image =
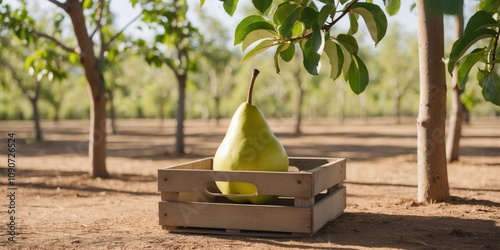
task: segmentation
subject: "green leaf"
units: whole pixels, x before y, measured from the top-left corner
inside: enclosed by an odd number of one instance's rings
[[[262,30],[258,29],[260,30],[254,30],[249,33],[245,38],[242,43],[242,51],[245,51],[249,45],[253,44],[253,43],[263,39],[277,39],[278,34],[276,32],[269,30]]]
[[[278,25],[281,25],[291,14],[293,12],[297,9],[302,9],[302,7],[294,2],[287,1],[278,5],[273,17],[273,22]]]
[[[492,13],[496,13],[500,7],[500,1],[496,0],[482,0],[477,6],[476,10],[480,10],[485,11]]]
[[[494,30],[484,28],[469,33],[463,36],[454,42],[452,49],[450,53],[450,58],[448,64],[448,71],[451,75],[455,65],[464,53],[474,44],[478,41],[482,39],[488,38],[495,37],[496,33]]]
[[[280,45],[277,49],[274,55],[274,64],[277,75],[278,74],[280,73],[279,60],[279,56],[281,48],[285,45]]]
[[[286,44],[289,46],[284,46],[282,50],[280,50],[280,57],[286,62],[290,62],[293,58],[295,54],[295,44]]]
[[[374,4],[359,2],[352,5],[351,11],[358,14],[362,16],[368,29],[371,36],[376,45],[385,36],[387,28],[387,19],[382,9],[378,6]]]
[[[309,62],[310,63],[315,66],[318,66],[324,47],[325,40],[324,35],[324,31],[319,28],[317,24],[316,24],[312,31],[312,36],[305,42],[303,50],[306,58]]]
[[[256,15],[252,15],[243,19],[237,26],[235,30],[234,46],[235,45],[236,45],[243,42],[243,41],[249,33],[255,30],[260,30],[258,29],[274,31],[275,32],[274,26],[265,20],[262,16]]]
[[[273,0],[252,0],[252,2],[255,8],[262,14],[264,14],[269,8],[272,4]]]
[[[348,13],[349,20],[350,24],[350,26],[349,30],[347,34],[350,35],[354,35],[358,30],[358,24],[357,15],[353,13]]]
[[[484,78],[480,80],[482,83],[483,88],[482,93],[485,99],[486,100],[491,102],[495,104],[496,105],[500,106],[500,78],[496,75],[494,71],[493,72],[489,72]]]
[[[304,31],[304,24],[302,22],[299,22],[295,23],[295,24],[292,29],[292,37],[294,37],[302,35]]]
[[[299,18],[301,13],[301,8],[296,8],[287,16],[279,28],[279,32],[283,38],[287,40],[288,39],[292,36],[292,30],[294,26]]]
[[[463,58],[463,62],[460,65],[458,69],[457,73],[459,88],[463,90],[468,79],[468,74],[469,76],[470,71],[475,64],[487,55],[486,52],[486,48],[481,48],[473,51],[468,55]]]
[[[226,12],[227,13],[232,16],[233,15],[238,3],[238,0],[225,0],[223,4],[223,7]]]
[[[342,66],[342,70],[344,78],[346,81],[349,79],[349,73],[348,75],[349,70],[352,60],[352,56],[350,52],[340,43],[338,43],[338,44],[341,49],[343,55],[344,61]]]
[[[386,10],[388,14],[392,16],[398,13],[401,5],[400,0],[388,0],[388,4],[386,6]]]
[[[356,55],[352,55],[353,60],[349,69],[349,82],[351,89],[355,94],[359,94],[363,92],[366,88],[369,82],[369,78],[368,71],[365,65],[361,59]]]
[[[308,28],[312,28],[318,25],[318,17],[319,13],[315,10],[313,8],[307,7],[305,8],[303,8],[302,11],[300,19],[305,25]]]
[[[323,26],[330,15],[335,14],[336,9],[335,5],[331,4],[325,4],[321,9],[318,15],[318,24],[319,26]]]
[[[333,80],[337,79],[340,75],[342,71],[342,69],[344,58],[342,50],[339,45],[330,40],[325,41],[325,46],[324,51],[327,55],[328,56],[331,67],[330,73],[330,77]]]
[[[203,6],[205,2],[205,0],[200,0],[200,7],[199,5],[200,9],[203,7]],[[138,1],[136,0],[135,0],[136,2]]]
[[[484,28],[497,26],[497,23],[490,13],[483,11],[479,11],[472,15],[467,24],[463,34],[467,34],[480,29]]]
[[[462,98],[461,99],[462,102],[465,106],[467,110],[471,110],[476,104],[480,102],[480,99],[476,97],[476,95],[474,91],[470,91],[472,92],[468,92],[464,93]]]
[[[254,48],[247,53],[242,59],[242,61],[244,61],[252,58],[256,55],[270,48],[271,47],[278,45],[279,43],[278,41],[268,40],[264,40]]]
[[[73,64],[78,64],[80,62],[80,58],[78,54],[76,53],[70,53],[68,57],[69,62]]]
[[[84,0],[83,3],[82,7],[84,8],[82,9],[88,9],[92,8],[93,2],[93,0]]]
[[[351,53],[349,54],[357,55],[359,48],[358,44],[355,38],[352,36],[351,35],[339,34],[336,39],[340,43]]]
[[[319,75],[319,72],[321,68],[321,61],[318,65],[314,65],[309,62],[305,56],[303,56],[303,65],[307,72],[312,75]]]

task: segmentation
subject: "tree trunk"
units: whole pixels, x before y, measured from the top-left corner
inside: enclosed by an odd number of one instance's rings
[[[337,118],[339,123],[342,124],[344,123],[345,113],[345,100],[344,83],[343,83],[339,81],[337,83],[338,86],[334,89],[336,89],[338,104],[338,110],[339,112]]]
[[[219,126],[220,118],[220,101],[219,86],[217,85],[221,84],[217,76],[217,71],[213,69],[208,72],[209,77],[211,97],[212,96],[214,100],[214,117],[216,121],[216,125]]]
[[[38,102],[41,84],[38,80],[35,84],[35,90],[34,95],[29,97],[33,110],[33,119],[35,131],[35,136],[36,142],[40,142],[43,141],[43,137],[40,122],[40,117],[38,105]]]
[[[178,98],[177,117],[176,119],[177,123],[176,132],[176,136],[175,155],[184,155],[184,131],[185,109],[185,93],[187,77],[187,72],[184,74],[176,74],[178,82],[179,89]]]
[[[160,127],[163,127],[164,125],[164,108],[166,100],[162,97],[160,97],[158,103],[158,113],[160,121]]]
[[[111,89],[107,89],[106,92],[108,96],[109,100],[110,124],[111,131],[110,131],[113,135],[117,134],[116,123],[116,115],[114,103],[114,97],[113,92]]]
[[[57,123],[58,121],[59,123],[60,118],[60,114],[61,102],[59,101],[55,101],[53,104],[54,112],[55,112],[54,114],[53,121]]]
[[[303,101],[303,95],[304,91],[301,86],[301,82],[300,71],[297,71],[295,75],[296,85],[296,90],[297,94],[295,102],[295,109],[293,117],[294,123],[294,133],[297,134],[301,134],[301,126],[302,116],[301,109]]]
[[[462,124],[464,113],[464,106],[461,102],[461,97],[462,92],[459,88],[458,75],[458,67],[455,67],[453,74],[452,83],[453,88],[451,95],[451,105],[449,127],[446,147],[447,158],[448,162],[453,162],[459,160],[459,144],[461,136]],[[457,38],[459,38],[463,35],[464,21],[463,13],[461,13],[456,16],[455,21],[455,30]]]
[[[393,80],[392,82],[392,86],[391,86],[393,89],[392,96],[395,101],[394,100],[393,113],[394,118],[395,116],[396,124],[401,124],[401,101],[402,93],[398,87],[397,80]]]
[[[78,43],[80,51],[80,60],[85,72],[85,76],[87,80],[91,107],[90,112],[89,147],[89,159],[92,166],[89,174],[93,177],[109,178],[110,176],[106,168],[106,101],[104,79],[99,67],[97,59],[94,52],[94,44],[89,35],[86,25],[83,12],[82,5],[79,0],[67,0],[65,3],[66,7],[65,10],[70,16]]]
[[[446,102],[446,89],[445,66],[442,60],[444,53],[444,42],[443,15],[431,14],[425,0],[417,0],[419,57],[420,81],[420,97],[419,112],[417,120],[417,130],[418,178],[418,202],[439,202],[449,200],[449,189],[447,171],[447,166],[445,148],[445,124]]]
[[[220,125],[221,114],[220,113],[220,95],[219,97],[218,95],[214,97],[214,102],[215,108],[214,106],[215,112],[216,127]]]
[[[395,101],[396,102],[395,107],[396,124],[401,124],[401,95],[398,94]]]
[[[35,132],[35,136],[36,142],[41,142],[43,141],[43,137],[40,122],[40,118],[38,106],[38,98],[30,98],[30,100],[33,110],[33,117],[32,117],[34,124]]]

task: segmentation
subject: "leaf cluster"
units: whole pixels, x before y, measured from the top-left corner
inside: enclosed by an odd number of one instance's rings
[[[463,36],[456,40],[453,45],[451,50],[447,67],[450,74],[453,74],[454,67],[458,67],[456,72],[458,79],[460,88],[464,89],[469,77],[470,72],[475,65],[478,65],[477,81],[482,89],[482,94],[486,100],[500,106],[500,78],[497,65],[500,61],[500,50],[499,46],[500,26],[500,1],[494,0],[483,0],[477,6],[477,11],[469,20],[465,28]],[[475,44],[478,47],[468,52]],[[480,46],[485,44],[487,46]]]
[[[253,5],[259,14],[247,16],[236,26],[234,45],[241,45],[242,51],[246,52],[242,60],[247,60],[271,48],[275,48],[274,57],[274,65],[277,73],[280,73],[280,62],[290,62],[296,54],[297,49],[302,53],[302,64],[309,74],[318,75],[321,69],[321,57],[326,56],[331,65],[330,76],[335,81],[341,74],[349,84],[353,92],[358,94],[364,91],[369,81],[368,71],[365,64],[358,54],[359,46],[354,35],[358,30],[360,16],[363,20],[376,46],[385,35],[387,28],[387,21],[384,11],[377,5],[369,2],[361,2],[357,0],[296,0],[276,1],[280,3],[273,6],[273,0],[252,0]],[[332,34],[332,29],[341,19],[347,17],[349,21],[350,28],[347,34]],[[232,15],[238,5],[238,0],[226,0],[223,4],[224,8],[228,14]],[[399,1],[387,1],[394,14],[399,7]],[[203,0],[199,3],[203,6]]]

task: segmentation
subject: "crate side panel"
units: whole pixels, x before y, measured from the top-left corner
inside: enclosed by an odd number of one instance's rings
[[[159,220],[161,225],[168,226],[188,227],[211,228],[264,231],[310,233],[312,232],[311,224],[312,212],[312,208],[303,208],[276,206],[236,204],[193,203],[181,202],[159,202]]]
[[[341,188],[316,204],[313,209],[313,233],[317,232],[320,229],[327,223],[333,220],[342,214],[346,206],[346,187],[341,187]]]
[[[211,184],[215,181],[245,182],[254,184],[257,188],[259,194],[263,194],[283,196],[302,197],[308,197],[312,192],[313,183],[312,182],[313,174],[306,172],[275,172],[253,171],[214,171],[187,169],[186,170],[178,169],[162,169],[158,171],[158,187],[159,191],[176,192],[182,192],[205,193],[206,186]]]
[[[328,163],[312,170],[314,182],[313,195],[315,195],[331,187],[343,182],[346,178],[346,163],[345,159],[341,159],[341,160]]]

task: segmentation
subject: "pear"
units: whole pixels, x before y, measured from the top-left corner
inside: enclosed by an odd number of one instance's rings
[[[248,91],[247,101],[241,104],[232,117],[228,130],[214,157],[213,164],[213,170],[219,170],[258,171],[288,171],[288,156],[283,146],[273,134],[260,109],[252,104],[252,93],[254,83],[259,71],[254,69],[250,84]],[[238,182],[224,182],[218,181],[216,184],[221,192],[228,195],[227,197],[234,202],[245,203],[263,204],[268,202],[275,198],[275,196],[269,195],[258,195],[250,196],[258,191],[256,186],[250,183]],[[238,194],[238,196],[232,196],[228,194]]]

